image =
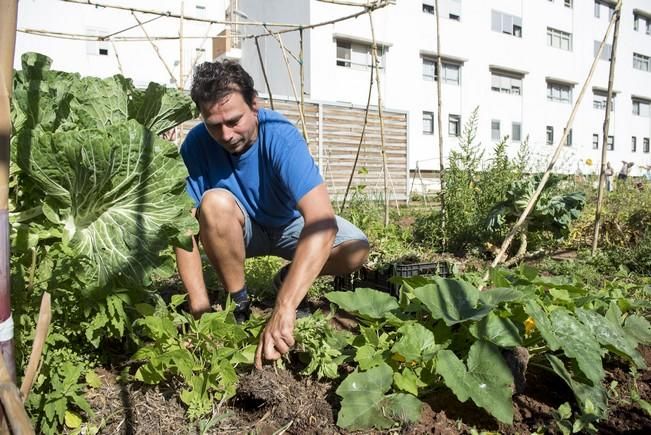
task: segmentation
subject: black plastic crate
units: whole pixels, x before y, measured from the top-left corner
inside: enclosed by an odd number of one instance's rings
[[[365,267],[350,275],[340,276],[335,277],[334,282],[335,290],[340,291],[354,290],[359,287],[367,287],[395,294],[398,292],[399,286],[390,282],[389,279],[395,276],[407,278],[419,275],[434,275],[448,278],[451,274],[451,265],[446,261],[438,262],[412,263],[411,264],[399,263],[394,263],[385,268],[378,270],[369,269]]]

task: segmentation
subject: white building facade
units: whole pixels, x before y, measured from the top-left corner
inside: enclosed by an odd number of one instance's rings
[[[381,86],[384,107],[408,113],[408,159],[410,168],[433,169],[439,168],[436,79],[442,76],[444,159],[458,143],[461,130],[475,108],[479,108],[477,140],[489,155],[494,144],[508,134],[510,151],[513,155],[527,137],[532,154],[531,169],[544,168],[558,141],[590,68],[597,45],[606,31],[615,2],[610,0],[440,0],[442,74],[436,73],[436,19],[433,0],[396,0],[394,4],[373,12],[375,36],[381,50]],[[23,0],[19,1],[15,67],[20,69],[20,54],[34,50],[50,56],[56,69],[103,77],[122,72],[141,87],[152,81],[188,89],[193,65],[220,56],[216,36],[223,34],[225,25],[129,12],[130,7],[162,11],[210,20],[239,20],[236,30],[241,35],[266,34],[266,29],[246,23],[257,21],[309,25],[357,13],[361,8],[316,0],[166,0],[153,1],[99,0],[90,2],[126,7],[122,10],[56,0]],[[642,166],[651,165],[651,0],[625,0],[621,17],[614,86],[615,95],[610,124],[608,159],[617,170],[623,160],[634,162],[633,175],[643,173]],[[365,106],[369,91],[371,30],[367,14],[303,32],[304,97],[311,101]],[[556,169],[567,173],[596,171],[600,156],[610,50],[608,45],[575,118],[570,140]],[[299,65],[289,56],[296,90],[292,90],[278,42],[268,35],[257,40],[273,96],[294,98],[300,83]],[[243,38],[239,49],[230,50],[253,76],[261,95],[267,94],[256,47],[252,38]],[[297,56],[299,52],[299,31],[282,34],[283,43]],[[112,35],[111,40],[90,41],[63,35]],[[52,37],[35,34],[34,30],[48,30]],[[378,104],[373,90],[371,104]],[[595,163],[589,167],[584,163],[589,159]]]
[[[514,154],[526,138],[532,154],[531,169],[543,169],[559,140],[609,22],[615,2],[606,0],[439,0],[441,34],[444,160],[450,150],[458,145],[459,135],[473,110],[479,108],[477,140],[488,152],[504,136],[509,135],[509,152]],[[409,164],[411,168],[438,169],[436,70],[436,19],[433,0],[398,0],[393,4],[373,13],[376,40],[381,48],[381,79],[383,103],[386,108],[404,111],[409,113]],[[651,2],[647,0],[626,0],[622,11],[614,83],[614,107],[610,117],[608,158],[618,170],[622,160],[635,162],[633,175],[644,172],[642,167],[651,164]],[[357,18],[303,31],[304,53],[305,97],[313,101],[340,102],[365,106],[369,90],[371,30],[367,14]],[[600,158],[612,33],[580,106],[557,169],[567,173],[596,171]],[[239,0],[230,4],[239,15],[251,21],[282,22],[313,24],[352,14],[361,9],[317,0]],[[263,37],[259,42],[272,94],[294,98],[279,45],[272,37]],[[265,85],[253,39],[243,40],[240,62],[253,74],[258,89],[265,95]],[[299,52],[298,32],[283,34],[283,44],[295,53]],[[291,61],[294,81],[298,92],[299,71],[297,62]],[[266,33],[251,26],[242,33]],[[373,92],[372,105],[378,102]]]
[[[133,80],[136,86],[145,87],[152,81],[174,87],[189,89],[190,80],[193,66],[200,62],[212,60],[213,36],[223,30],[223,24],[185,20],[173,17],[142,13],[138,9],[154,11],[218,21],[224,21],[225,4],[223,0],[142,0],[137,2],[125,0],[93,0],[88,4],[72,3],[59,0],[20,0],[18,4],[17,34],[14,67],[21,70],[20,58],[23,53],[33,51],[42,53],[53,59],[53,69],[100,77],[106,77],[121,73]],[[93,35],[110,37],[104,41],[91,40]],[[123,8],[101,7],[96,4]],[[135,8],[133,14],[128,8]],[[183,35],[182,44],[179,35]]]

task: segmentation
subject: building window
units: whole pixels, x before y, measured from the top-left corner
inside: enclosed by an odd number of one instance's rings
[[[492,120],[491,123],[491,139],[499,141],[501,138],[501,134],[500,121],[498,120]]]
[[[367,44],[343,40],[337,40],[337,54],[336,65],[357,70],[369,70],[373,65],[371,49],[371,45]],[[385,64],[385,48],[379,44],[377,48],[378,64],[379,69],[383,69]]]
[[[596,18],[600,18],[602,14],[602,7],[604,10],[603,12],[608,12],[607,15],[609,19],[614,15],[615,9],[615,2],[609,2],[605,0],[594,0],[594,15]]]
[[[423,111],[423,134],[427,134],[430,135],[434,133],[434,123],[433,112],[431,112]]]
[[[553,145],[554,141],[554,131],[553,126],[546,126],[546,144],[549,145]]]
[[[521,95],[522,91],[522,77],[514,75],[495,71],[491,71],[491,90],[495,92],[516,95]]]
[[[636,152],[637,148],[637,138],[634,136],[632,136],[631,145],[631,150],[632,152]]]
[[[571,128],[567,134],[565,144],[567,146],[571,146],[572,144],[572,130]],[[564,131],[565,133],[565,128]]]
[[[633,115],[645,117],[651,117],[651,101],[644,100],[640,99],[635,99],[635,97],[632,101],[632,111]]]
[[[422,10],[425,14],[426,13],[434,15],[435,11],[434,0],[424,0],[422,3]]]
[[[607,103],[607,92],[597,90],[593,90],[593,108],[601,110],[605,110]],[[614,94],[611,100],[611,105],[610,110],[613,111],[614,109]]]
[[[572,0],[564,0],[564,6],[570,8],[572,8],[573,4]]]
[[[501,33],[512,35],[521,38],[522,36],[522,21],[521,17],[515,16],[494,10],[491,10],[491,26],[492,30]]]
[[[647,35],[651,35],[651,17],[643,15],[638,13],[634,13],[634,31],[638,31],[641,30],[647,34]]]
[[[461,13],[461,0],[441,0],[442,5],[440,5],[441,9],[441,17],[445,16],[447,11],[447,17],[451,20],[460,21]],[[435,8],[435,0],[422,0],[422,12],[433,15],[436,13]]]
[[[548,27],[547,30],[547,45],[555,48],[559,48],[564,50],[571,51],[572,49],[572,37],[571,33],[566,32]]]
[[[611,60],[612,52],[612,44],[605,44],[600,56],[600,59],[603,60],[609,61]],[[601,42],[602,41],[596,41],[595,39],[594,44],[594,51],[593,56],[596,56],[598,52]]]
[[[633,53],[633,68],[640,70],[649,72],[650,70],[651,72],[651,63],[650,61],[651,59],[647,56],[637,53]]]
[[[649,140],[649,138],[643,138],[643,152],[645,153],[649,153],[650,149]]]
[[[517,141],[517,142],[521,141],[521,124],[513,121],[512,126],[512,133],[511,137],[513,141]]]
[[[570,103],[572,99],[572,87],[571,85],[555,82],[551,82],[547,81],[547,97],[548,101],[560,102],[565,103]]]
[[[449,135],[454,136],[460,136],[461,130],[461,120],[460,115],[449,114],[449,118],[448,131]]]
[[[609,151],[613,151],[614,149],[614,136],[608,136],[607,141],[607,148]]]
[[[599,135],[597,134],[593,134],[592,137],[592,148],[594,149],[598,149],[599,147]]]
[[[460,84],[460,73],[461,65],[444,61],[442,62],[443,74],[443,83],[458,85]],[[424,57],[422,59],[423,79],[429,81],[436,81],[438,78],[437,63],[435,59]]]

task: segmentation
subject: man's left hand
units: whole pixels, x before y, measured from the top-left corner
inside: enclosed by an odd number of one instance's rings
[[[296,313],[294,309],[275,307],[260,337],[260,340],[256,350],[255,365],[256,369],[262,369],[263,355],[265,360],[271,361],[279,359],[281,355],[288,352],[295,342],[293,335],[294,324],[296,319]]]

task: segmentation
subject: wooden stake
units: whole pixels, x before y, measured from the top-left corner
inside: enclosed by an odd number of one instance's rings
[[[441,229],[443,237],[443,246],[445,250],[447,244],[446,229],[446,221],[445,192],[445,180],[444,182],[445,168],[443,158],[443,154],[442,99],[442,80],[443,74],[441,56],[440,20],[439,0],[435,0],[436,33],[437,53],[437,67],[438,71],[437,88],[437,107],[438,140],[439,160],[440,194],[441,210]]]
[[[0,400],[7,420],[11,429],[11,433],[16,434],[35,434],[34,430],[20,398],[20,394],[15,384],[14,384],[4,360],[0,357]]]
[[[304,99],[305,89],[304,78],[305,80],[304,71],[304,48],[303,31],[301,27],[299,30],[299,63],[300,85],[300,108],[302,113],[304,113]]]
[[[609,128],[610,112],[612,101],[613,86],[616,60],[616,53],[618,41],[622,2],[621,1],[616,5],[615,16],[615,22],[610,63],[607,96],[605,111],[605,117],[603,125],[603,134],[601,160],[601,165],[598,192],[593,235],[591,254],[593,256],[595,255],[598,247],[599,235],[601,223],[602,202],[605,183],[605,173],[607,161],[607,143]]]
[[[562,136],[548,165],[547,169],[543,175],[535,192],[534,192],[518,220],[509,232],[503,242],[500,249],[491,265],[491,269],[495,267],[501,262],[515,235],[517,235],[536,203],[543,189],[551,174],[553,168],[560,155],[562,149],[568,134],[572,126],[574,118],[582,100],[585,92],[588,87],[593,75],[604,47],[607,37],[616,19],[617,14],[614,14],[611,20],[594,59],[588,75],[578,96],[566,125]],[[490,275],[488,270],[482,278],[485,283]]]
[[[136,15],[132,11],[132,15],[139,24],[148,41],[149,41],[158,57],[163,64],[167,71],[169,75],[172,82],[176,82],[176,78],[170,68],[165,61],[160,53],[158,46],[152,41],[144,27],[141,22]]]
[[[7,0],[0,2],[0,322],[8,326],[11,322],[10,247],[8,208],[10,148],[11,125],[10,116],[10,102],[12,91],[17,12],[17,0]],[[0,363],[6,367],[8,382],[15,381],[16,376],[14,350],[13,328],[7,327],[4,336],[0,342]],[[0,411],[0,422],[5,420]]]
[[[309,146],[309,139],[304,113],[300,102],[296,92],[296,89],[288,58],[287,57],[287,51],[280,36],[281,35],[274,35],[269,29],[265,27],[268,33],[274,37],[279,44],[282,52],[284,61],[287,69],[291,87],[298,109],[302,127],[303,135],[308,146]]]
[[[116,47],[115,43],[114,43],[113,39],[109,39],[110,42],[114,51],[115,56],[118,64],[118,68],[121,75],[124,75],[124,73]]]
[[[352,182],[356,169],[365,135],[366,128],[368,123],[368,118],[372,89],[374,83],[373,81],[374,69],[370,67],[370,74],[369,87],[366,107],[365,112],[364,121],[356,154],[355,158],[349,179],[347,185],[339,213],[341,214],[345,208],[347,198]]]
[[[184,10],[184,1],[181,1],[181,12],[179,20],[179,72],[178,89],[183,92],[184,88],[183,63],[184,50],[183,49],[183,32]]]
[[[385,207],[384,224],[386,228],[389,224],[389,209],[388,186],[388,170],[386,158],[384,131],[384,125],[382,107],[381,83],[377,52],[377,46],[374,29],[371,9],[369,9],[368,14],[370,22],[370,26],[372,35],[372,47],[371,49],[373,62],[373,66],[375,70],[377,94],[378,94],[378,112],[380,123],[381,151],[384,174],[384,203]]]
[[[261,52],[260,48],[259,43],[258,37],[254,39],[261,68],[270,102],[271,109],[274,110],[274,106],[272,93],[271,89],[266,72],[266,70]]]

